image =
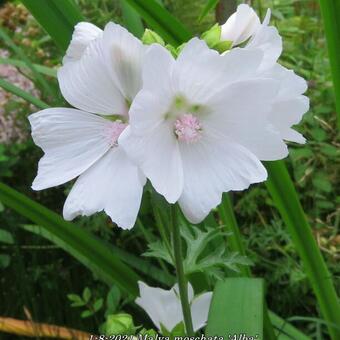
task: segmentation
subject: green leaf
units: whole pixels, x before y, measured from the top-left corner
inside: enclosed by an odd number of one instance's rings
[[[229,278],[224,281],[219,281],[215,287],[209,312],[208,321],[206,329],[206,336],[225,336],[229,339],[239,339],[239,335],[243,334],[248,337],[254,337],[254,339],[263,339],[263,319],[264,297],[264,287],[262,279],[242,278]]]
[[[87,303],[90,301],[92,294],[91,295],[91,290],[87,287],[85,287],[85,288],[82,295],[83,300]]]
[[[68,294],[67,297],[70,301],[72,301],[71,307],[81,307],[86,305],[86,302],[84,301],[83,300],[79,295],[73,294]]]
[[[93,315],[94,313],[95,312],[88,310],[86,310],[81,313],[81,318],[87,318]]]
[[[102,308],[104,300],[101,298],[97,300],[96,300],[94,304],[93,303],[93,308],[95,312],[99,311]]]
[[[120,291],[116,286],[112,286],[108,294],[106,299],[106,303],[107,309],[109,314],[112,314],[116,312],[118,308],[121,297]]]
[[[3,79],[0,79],[0,87],[9,92],[20,97],[41,109],[45,109],[49,107],[49,105],[48,105],[39,99],[33,96],[29,93],[12,84],[8,82]]]
[[[266,162],[266,167],[269,174],[269,178],[266,184],[285,223],[289,231],[297,251],[302,259],[305,271],[310,281],[315,294],[317,297],[323,317],[329,324],[329,331],[333,339],[340,339],[340,334],[339,330],[333,328],[330,324],[340,324],[340,304],[332,281],[332,277],[323,259],[320,251],[313,236],[311,228],[303,211],[293,184],[289,176],[287,169],[281,160],[276,162]]]
[[[340,128],[340,60],[339,56],[340,34],[340,4],[339,0],[320,0],[320,5],[326,36],[331,67],[332,75],[334,86],[335,97],[336,103],[336,111],[338,115],[338,124]]]
[[[139,276],[118,258],[117,254],[105,243],[100,240],[89,232],[72,223],[63,220],[60,216],[0,182],[0,200],[6,205],[40,226],[22,226],[25,229],[43,236],[58,245],[96,273],[102,280],[110,285],[115,284],[133,296],[138,296],[138,287],[137,283]]]
[[[191,33],[182,25],[182,23],[175,18],[161,5],[157,1],[153,0],[124,0],[128,3],[135,9],[151,28],[157,32],[164,40],[171,44],[175,45],[179,45],[184,42],[188,41],[191,37]]]
[[[13,244],[14,242],[14,240],[12,234],[6,230],[2,229],[0,229],[0,243]]]
[[[22,2],[39,23],[53,39],[60,48],[64,51],[66,50],[71,39],[74,27],[78,22],[85,20],[80,11],[72,0],[22,0]]]
[[[219,1],[220,0],[208,0],[206,5],[204,7],[199,17],[198,21],[201,22],[208,13],[216,7]]]

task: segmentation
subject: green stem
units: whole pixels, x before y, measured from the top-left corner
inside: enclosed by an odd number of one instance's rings
[[[175,263],[177,278],[179,288],[179,292],[182,308],[183,313],[186,332],[188,336],[194,336],[194,333],[192,321],[190,306],[188,298],[188,283],[184,272],[182,251],[181,238],[179,224],[178,226],[176,215],[176,207],[172,205],[170,209],[171,209],[171,221],[172,227],[173,247],[174,251]]]

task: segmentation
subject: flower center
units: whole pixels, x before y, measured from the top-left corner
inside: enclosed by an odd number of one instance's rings
[[[188,143],[190,143],[198,141],[201,137],[202,129],[199,119],[191,114],[184,114],[177,119],[176,120],[174,124],[174,131],[180,141],[184,141]]]
[[[127,124],[122,122],[121,120],[116,120],[118,121],[110,122],[110,123],[106,131],[109,142],[112,147],[118,146],[118,142],[117,142],[120,135],[127,126]]]

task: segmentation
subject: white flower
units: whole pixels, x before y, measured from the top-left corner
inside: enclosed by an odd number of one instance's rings
[[[150,287],[143,282],[139,281],[140,296],[135,301],[140,307],[144,309],[158,329],[161,330],[161,324],[169,331],[171,332],[175,326],[184,320],[182,310],[179,294],[178,286],[177,284],[169,290],[165,290],[158,288]],[[192,319],[194,331],[198,330],[205,326],[207,321],[210,304],[212,296],[212,292],[204,293],[194,297],[193,289],[190,283],[188,283],[188,297],[191,309]]]
[[[29,117],[32,128],[32,135],[35,142],[45,153],[39,163],[38,174],[31,187],[35,190],[40,190],[59,185],[69,181],[79,176],[65,202],[63,214],[65,219],[70,220],[79,215],[88,215],[104,210],[121,228],[130,228],[134,225],[140,204],[145,178],[136,166],[129,160],[124,151],[118,144],[118,137],[128,124],[129,103],[134,97],[141,86],[141,61],[144,54],[144,45],[118,24],[109,23],[96,38],[90,35],[91,39],[78,39],[79,30],[90,27],[90,32],[99,31],[90,26],[83,24],[77,27],[71,45],[68,50],[68,56],[58,73],[59,84],[64,98],[77,109],[65,108],[47,109],[34,114]],[[120,118],[115,121],[102,117],[116,114]],[[68,60],[72,57],[73,61]]]
[[[165,48],[158,45],[151,46],[145,57],[143,72],[143,88],[136,97],[130,109],[130,125],[122,134],[119,139],[120,144],[150,180],[155,189],[171,203],[178,201],[186,217],[193,223],[201,222],[210,211],[220,203],[222,193],[232,190],[243,190],[253,183],[264,181],[267,177],[266,171],[256,154],[261,155],[261,159],[281,159],[288,154],[287,148],[279,133],[268,126],[267,117],[271,109],[272,101],[278,91],[278,81],[255,76],[264,54],[259,50],[234,49],[222,57],[216,51],[210,50],[203,41],[195,38],[186,44],[176,61]]]
[[[262,24],[252,25],[253,29],[247,31],[249,40],[243,48],[251,51],[260,49],[263,53],[263,58],[258,68],[256,76],[270,78],[279,82],[279,90],[273,100],[272,111],[268,114],[267,129],[272,129],[279,133],[282,139],[299,143],[304,143],[305,139],[302,135],[291,128],[294,125],[299,123],[304,113],[308,112],[309,106],[309,99],[302,95],[307,89],[307,84],[305,80],[297,75],[292,71],[285,68],[277,63],[277,61],[282,52],[282,40],[276,28],[269,25],[271,12],[269,8]],[[248,27],[247,20],[243,20],[243,27],[240,19],[238,20],[239,25],[232,25],[236,17],[241,17],[242,12],[245,19],[247,13],[249,22],[260,22],[255,12],[248,5],[239,5],[237,11],[227,21],[230,35],[236,36],[241,31]],[[273,160],[265,155],[259,150],[252,150],[260,159],[267,160]],[[258,19],[253,19],[255,15]],[[248,138],[248,136],[243,137]]]
[[[221,40],[226,41],[231,41],[233,46],[239,45],[244,42],[252,36],[256,31],[260,25],[260,21],[257,15],[253,9],[249,5],[245,4],[242,4],[237,7],[237,11],[230,16],[226,22],[226,23],[221,26]]]
[[[273,100],[272,110],[268,116],[268,128],[276,130],[280,134],[282,139],[299,143],[305,143],[305,138],[299,133],[292,129],[292,125],[298,124],[302,118],[303,114],[307,112],[309,108],[309,99],[302,95],[307,89],[307,83],[303,78],[297,75],[291,70],[289,70],[277,63],[277,61],[282,52],[282,40],[276,28],[269,25],[271,13],[269,8],[263,22],[254,33],[244,48],[248,50],[255,50],[260,49],[263,53],[263,59],[257,71],[257,76],[270,78],[279,82],[279,90]],[[262,157],[261,153],[254,153],[261,159],[267,159]]]

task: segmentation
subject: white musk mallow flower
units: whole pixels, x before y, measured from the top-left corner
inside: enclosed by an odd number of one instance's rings
[[[60,185],[78,177],[65,203],[63,213],[65,219],[70,220],[79,215],[89,215],[104,210],[120,227],[128,229],[134,226],[140,205],[143,189],[146,179],[136,166],[128,158],[118,142],[119,136],[128,125],[128,116],[129,104],[141,87],[141,65],[145,47],[124,28],[113,23],[107,24],[104,31],[88,23],[80,23],[76,27],[71,43],[58,74],[58,79],[63,97],[75,108],[55,108],[43,110],[29,116],[34,142],[44,150],[44,155],[39,162],[38,173],[32,185],[33,190],[40,190]]]
[[[149,316],[156,327],[160,330],[163,328],[170,332],[180,323],[184,321],[178,287],[177,284],[169,290],[165,290],[160,288],[151,287],[140,281],[138,282],[140,295],[135,301],[140,307],[144,309]],[[212,296],[212,292],[207,292],[194,297],[194,292],[190,283],[188,283],[188,297],[192,316],[193,328],[195,332],[206,325]]]
[[[257,76],[275,79],[279,84],[279,90],[274,98],[271,113],[267,116],[273,128],[280,133],[282,139],[298,143],[304,143],[305,139],[302,135],[291,128],[294,125],[298,124],[302,118],[303,114],[307,112],[309,108],[309,99],[302,94],[307,90],[307,83],[303,78],[277,63],[277,61],[282,52],[282,39],[276,27],[270,25],[271,12],[269,8],[261,25],[257,15],[253,9],[247,5],[238,5],[237,10],[227,21],[222,27],[221,39],[231,39],[239,35],[246,31],[248,40],[243,48],[251,51],[259,49],[263,52],[263,59],[257,70]],[[228,27],[228,37],[223,35],[223,28]],[[236,39],[234,45],[238,45],[241,42]],[[235,18],[239,18],[238,19],[236,24]],[[255,22],[257,24],[250,24]]]
[[[277,96],[279,89],[279,82],[272,78],[257,76],[257,71],[263,59],[263,52],[259,49],[250,50],[238,48],[232,50],[223,56],[208,48],[204,41],[194,38],[186,44],[176,60],[172,56],[166,49],[156,44],[150,47],[145,56],[143,71],[143,88],[136,97],[130,109],[130,125],[119,137],[120,144],[150,180],[155,189],[171,203],[178,201],[185,216],[193,223],[201,222],[211,210],[221,202],[222,193],[232,190],[245,190],[250,184],[266,181],[267,173],[260,160],[273,160],[287,157],[288,150],[279,133],[268,121],[268,116],[271,112],[273,99]]]

